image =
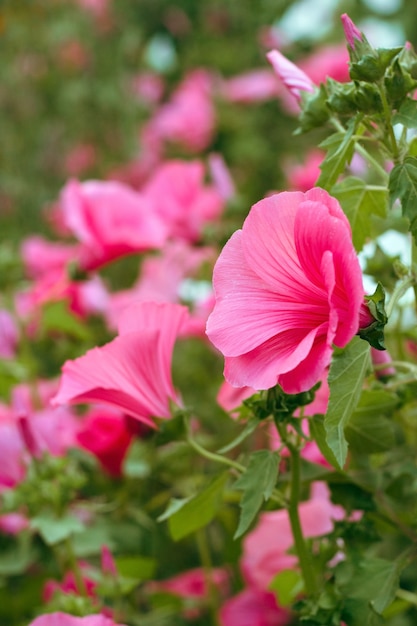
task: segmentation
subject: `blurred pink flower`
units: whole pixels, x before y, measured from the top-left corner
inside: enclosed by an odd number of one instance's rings
[[[349,71],[349,56],[345,45],[336,44],[324,46],[316,50],[310,55],[300,60],[297,65],[313,82],[317,85],[325,81],[327,77],[331,78],[339,82],[346,82],[350,80]]]
[[[71,261],[75,261],[79,253],[79,246],[76,244],[67,244],[53,241],[49,241],[43,237],[38,235],[34,235],[26,238],[21,245],[21,255],[25,268],[26,274],[31,278],[39,278],[48,275],[58,270],[63,271]]]
[[[165,162],[157,169],[143,190],[143,195],[155,208],[156,213],[167,227],[170,236],[192,242],[197,241],[200,237],[205,224],[218,218],[224,207],[224,199],[213,186],[204,185],[204,164],[200,161],[193,161],[189,162],[177,160]]]
[[[235,232],[224,248],[215,266],[213,278],[216,300],[215,309],[208,319],[207,332],[210,340],[225,355],[225,379],[234,386],[248,386],[258,389],[267,389],[279,383],[286,393],[296,393],[307,390],[320,380],[331,360],[333,344],[343,348],[358,331],[361,308],[365,308],[361,269],[352,243],[350,226],[338,202],[322,189],[316,188],[304,194],[300,192],[283,192],[264,199],[253,206],[241,230]]]
[[[392,358],[390,354],[387,350],[378,350],[372,347],[370,351],[372,362],[374,366],[380,366],[385,365],[386,367],[379,369],[375,370],[375,374],[378,378],[386,376],[390,376],[395,375],[396,371],[392,364]]]
[[[300,101],[301,97],[301,91],[314,92],[316,87],[310,78],[302,70],[289,60],[277,50],[273,50],[266,54],[266,57],[273,67],[274,71],[297,101]]]
[[[0,309],[0,358],[7,359],[13,359],[16,355],[16,351],[19,339],[19,331],[15,320],[11,313],[5,309]]]
[[[172,95],[169,101],[162,105],[157,111],[146,127],[147,131],[152,133],[162,140],[176,143],[193,152],[199,152],[208,147],[212,140],[215,124],[215,113],[212,101],[212,80],[208,72],[202,69],[196,69],[187,75]]]
[[[52,613],[37,617],[34,621],[29,624],[29,626],[124,626],[117,624],[110,618],[100,614],[90,615],[83,617],[79,617],[59,612],[55,613]]]
[[[214,186],[219,194],[226,202],[232,200],[236,195],[236,189],[230,172],[224,160],[223,156],[219,153],[211,153],[208,158],[208,163],[211,176]]]
[[[67,403],[103,402],[113,406],[153,428],[157,427],[153,419],[155,417],[167,419],[171,416],[170,402],[180,404],[180,398],[173,386],[171,375],[171,367],[172,353],[175,341],[188,317],[188,310],[180,305],[168,303],[160,304],[152,302],[135,303],[124,311],[119,323],[119,336],[104,346],[90,350],[83,356],[64,364],[59,390],[52,402],[55,405]]]
[[[221,626],[284,626],[291,621],[291,615],[287,609],[279,607],[274,593],[264,590],[249,587],[237,595],[231,598],[224,603],[220,610],[219,617]]]
[[[290,522],[287,510],[283,510],[262,513],[255,529],[247,534],[243,541],[243,554],[241,565],[244,576],[248,584],[259,589],[267,590],[273,578],[280,572],[286,569],[291,569],[297,566],[297,555],[287,553],[293,545],[293,540]],[[333,529],[333,522],[345,518],[345,512],[342,507],[331,503],[327,485],[321,482],[317,482],[312,485],[311,499],[301,503],[299,507],[300,520],[304,537],[318,537],[330,533]]]
[[[314,187],[321,172],[319,165],[323,162],[324,154],[321,150],[314,149],[307,153],[302,163],[292,164],[288,163],[285,167],[286,174],[290,190],[300,191],[305,192]]]
[[[80,264],[82,269],[89,270],[96,269],[113,260],[131,253],[137,253],[161,247],[166,240],[166,231],[163,223],[148,200],[144,196],[117,182],[88,181],[83,183],[71,179],[62,190],[60,201],[66,224],[82,245],[80,255]]]
[[[8,513],[10,514],[0,515],[0,531],[6,534],[12,535],[16,535],[29,526],[29,523],[26,517],[19,513]]]
[[[93,144],[89,143],[80,143],[73,146],[66,154],[63,165],[64,172],[67,176],[74,177],[79,177],[89,170],[96,164],[97,156],[96,150]]]
[[[269,69],[257,69],[223,80],[220,86],[220,93],[222,97],[230,102],[243,103],[248,103],[261,102],[278,96],[281,91],[274,72]]]
[[[164,91],[164,82],[162,77],[154,72],[142,72],[132,77],[130,85],[130,90],[140,103],[148,105],[156,105],[160,100]]]
[[[207,596],[209,592],[208,585],[208,577],[210,577],[212,583],[224,594],[227,590],[229,579],[227,571],[222,568],[214,568],[209,572],[205,572],[203,568],[195,568],[179,574],[171,578],[152,582],[151,587],[153,591],[165,591],[186,598],[203,598]]]
[[[103,407],[97,406],[92,409],[82,419],[80,423],[80,428],[77,434],[77,441],[82,447],[92,453],[97,458],[104,469],[113,477],[118,477],[122,475],[122,465],[133,436],[128,429],[125,422],[124,414],[117,410],[105,406]]]

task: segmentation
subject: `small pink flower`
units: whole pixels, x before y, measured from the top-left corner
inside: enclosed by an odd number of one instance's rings
[[[249,587],[237,595],[226,601],[221,608],[219,616],[221,626],[284,626],[290,623],[291,617],[289,611],[278,606],[275,594],[269,591]]]
[[[215,266],[213,280],[216,304],[207,324],[207,333],[210,340],[225,355],[225,377],[231,385],[239,387],[248,386],[258,389],[267,389],[279,383],[286,393],[298,393],[309,389],[322,378],[332,356],[332,344],[343,348],[359,330],[359,313],[365,305],[361,269],[352,243],[350,226],[338,202],[322,189],[316,188],[306,192],[285,192],[267,197],[253,206],[241,230],[235,232],[224,248]]]
[[[4,309],[0,309],[0,358],[7,359],[11,359],[15,357],[19,338],[19,334],[18,327],[14,318],[8,310]]]
[[[180,398],[173,386],[171,375],[171,362],[174,343],[188,317],[188,310],[183,306],[169,303],[159,304],[152,302],[136,303],[124,311],[119,324],[119,336],[109,343],[99,348],[94,348],[79,358],[65,363],[58,393],[52,401],[54,405],[68,403],[103,402],[113,406],[151,427],[157,428],[153,418],[157,417],[167,419],[171,417],[170,403],[180,404]]]
[[[89,270],[96,269],[113,260],[131,253],[137,253],[161,247],[166,240],[166,230],[163,223],[148,200],[144,196],[117,182],[88,181],[83,183],[71,179],[65,186],[61,195],[61,206],[67,226],[82,245],[80,265],[84,269]]]
[[[371,356],[372,362],[374,366],[380,366],[384,365],[387,366],[379,370],[379,368],[375,370],[375,374],[378,378],[386,376],[390,376],[395,375],[396,372],[394,367],[392,365],[392,360],[391,356],[388,351],[384,350],[378,350],[372,347],[371,348]]]
[[[115,561],[113,556],[108,546],[104,544],[101,548],[101,568],[103,573],[117,578],[117,569]]]
[[[204,166],[202,162],[197,160],[189,162],[177,160],[164,162],[156,171],[143,190],[144,196],[154,207],[157,214],[168,229],[170,236],[194,243],[199,239],[206,224],[218,218],[224,207],[225,201],[215,187],[204,184]]]
[[[300,102],[301,96],[301,92],[315,92],[316,87],[311,79],[299,68],[277,50],[271,50],[266,56],[268,60],[272,65],[275,72],[295,98]]]
[[[258,69],[238,75],[223,81],[220,86],[220,92],[222,97],[230,102],[246,104],[265,101],[278,96],[280,92],[279,85],[273,72],[269,69]]]
[[[153,582],[152,589],[166,591],[184,598],[203,598],[207,596],[209,592],[208,587],[208,575],[212,583],[217,587],[224,592],[228,585],[228,581],[229,577],[225,569],[219,568],[214,568],[209,572],[205,572],[203,568],[196,568],[179,574],[171,578]]]
[[[0,531],[6,534],[11,535],[18,535],[22,531],[29,527],[29,523],[26,517],[19,513],[8,513],[10,514],[0,515]]]
[[[220,196],[226,201],[232,200],[236,195],[236,189],[230,172],[226,164],[222,155],[218,153],[211,153],[209,156],[208,161],[210,173],[215,187]]]
[[[359,42],[363,41],[363,35],[362,33],[346,13],[341,15],[341,19],[346,39],[349,46],[352,50],[355,46],[355,40],[359,41]]]

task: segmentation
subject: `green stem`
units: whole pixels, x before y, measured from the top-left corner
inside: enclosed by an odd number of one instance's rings
[[[396,592],[396,596],[400,599],[404,600],[410,604],[416,606],[417,606],[417,595],[407,590],[402,589],[398,589]]]
[[[404,280],[399,282],[396,286],[393,292],[386,308],[386,314],[389,319],[397,302],[405,293],[411,286],[415,285],[415,279],[413,275],[408,275]]]
[[[291,482],[290,501],[288,511],[294,542],[301,569],[306,591],[308,595],[313,596],[318,592],[317,583],[311,557],[306,545],[302,531],[298,507],[300,498],[301,470],[300,455],[299,450],[290,444],[288,447],[291,454]]]
[[[394,163],[398,163],[399,159],[399,154],[397,142],[393,129],[391,118],[391,110],[388,103],[386,96],[385,89],[383,82],[379,82],[379,90],[381,98],[385,120],[386,129],[391,145],[392,154]]]
[[[216,587],[213,580],[213,576],[212,572],[213,568],[210,552],[205,529],[201,529],[196,532],[196,541],[201,563],[204,570],[209,606],[211,611],[213,626],[219,626],[217,611],[218,605],[218,596]]]

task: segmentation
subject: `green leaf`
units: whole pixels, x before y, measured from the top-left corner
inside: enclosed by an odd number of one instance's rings
[[[407,157],[404,162],[395,166],[390,173],[389,184],[390,199],[392,204],[398,198],[401,202],[403,216],[408,218],[410,222],[410,230],[417,242],[417,158],[413,157]]]
[[[374,215],[381,217],[385,217],[388,203],[388,195],[385,189],[368,189],[365,181],[355,177],[348,177],[340,183],[335,185],[332,189],[332,195],[338,199],[351,225],[353,242],[356,250],[360,251],[365,243],[367,238],[371,236],[371,216]]]
[[[338,468],[339,466],[338,462],[329,446],[328,446],[326,438],[326,431],[324,427],[324,415],[317,414],[310,418],[309,421],[310,436],[313,438],[324,457],[333,467]]]
[[[347,454],[347,442],[344,434],[344,430],[359,401],[363,381],[369,366],[369,345],[356,336],[342,352],[334,354],[329,374],[330,395],[328,409],[324,419],[324,425],[326,432],[326,442],[334,454],[340,468],[344,465]]]
[[[118,573],[122,576],[130,579],[141,580],[148,580],[154,577],[157,565],[156,559],[148,557],[138,556],[125,556],[123,557],[117,557],[115,560]]]
[[[383,390],[363,390],[357,409],[354,412],[346,428],[345,433],[348,442],[352,449],[359,453],[369,454],[387,451],[393,448],[396,443],[396,432],[394,423],[383,415],[395,407],[399,403],[395,395]]]
[[[319,147],[327,149],[327,154],[320,166],[321,173],[317,182],[317,186],[321,187],[330,191],[337,181],[339,175],[343,173],[347,164],[349,163],[353,155],[354,149],[354,141],[352,138],[357,122],[355,118],[350,124],[349,129],[345,132],[339,132],[335,133],[321,143]]]
[[[407,128],[417,128],[417,101],[412,99],[407,98],[401,105],[398,111],[394,115],[392,121],[394,125],[399,123],[403,125]]]
[[[247,469],[234,484],[234,488],[244,491],[240,502],[241,512],[239,523],[234,538],[240,537],[249,527],[263,503],[270,498],[276,483],[278,475],[280,457],[277,453],[267,450],[259,450],[252,453]]]
[[[293,570],[283,570],[275,576],[269,586],[269,590],[273,591],[277,596],[279,606],[285,607],[291,605],[304,588],[304,583],[300,572]]]
[[[47,333],[51,331],[56,331],[64,333],[81,340],[88,340],[90,335],[85,325],[78,320],[75,315],[68,310],[66,302],[63,301],[47,303],[43,308],[42,313],[42,328],[43,332]]]
[[[158,518],[158,521],[168,520],[170,534],[175,542],[183,538],[210,523],[217,513],[225,485],[228,479],[228,472],[224,472],[215,478],[199,493],[195,496],[186,499],[178,500],[172,500],[164,514]]]
[[[51,514],[45,513],[36,517],[31,519],[31,528],[37,530],[47,545],[52,546],[66,539],[75,533],[79,533],[84,530],[84,526],[79,519],[69,514],[62,517],[58,518]]]

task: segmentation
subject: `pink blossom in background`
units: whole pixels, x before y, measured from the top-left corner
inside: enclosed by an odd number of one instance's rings
[[[211,582],[223,593],[227,592],[229,579],[229,576],[226,570],[222,568],[214,568],[209,572],[205,572],[203,568],[196,568],[179,574],[171,578],[152,582],[149,587],[153,591],[165,591],[186,598],[202,598],[207,597],[209,592],[208,585],[208,576],[210,576]]]
[[[181,404],[180,398],[173,386],[171,375],[171,363],[174,344],[188,318],[188,310],[180,304],[145,302],[135,304],[124,311],[119,323],[119,336],[104,346],[90,350],[84,355],[73,361],[67,361],[63,367],[59,391],[53,400],[54,405],[70,403],[103,402],[113,406],[151,427],[156,428],[155,417],[168,419],[171,415],[170,403]]]
[[[231,598],[224,603],[220,610],[219,616],[220,620],[220,626],[285,626],[291,622],[291,613],[286,609],[279,607],[274,593],[264,590],[249,587],[237,595]]]
[[[278,97],[281,92],[280,86],[276,79],[274,72],[269,69],[257,69],[226,79],[222,81],[219,88],[220,94],[223,98],[230,102],[240,103],[244,104],[260,102]]]
[[[23,261],[27,275],[31,278],[39,278],[48,275],[56,271],[63,271],[71,261],[75,261],[79,253],[79,247],[78,245],[49,241],[43,237],[38,235],[34,235],[26,238],[21,245],[21,257]]]
[[[290,191],[291,190],[306,192],[314,186],[321,173],[320,166],[323,161],[325,155],[322,151],[315,149],[309,152],[302,163],[297,163],[293,164],[289,163],[285,166],[285,171]]]
[[[10,514],[0,515],[0,532],[10,535],[17,535],[24,530],[29,527],[29,522],[25,516],[19,513],[8,513]]]
[[[138,74],[131,79],[130,88],[131,93],[134,95],[141,104],[145,104],[149,106],[157,104],[162,97],[164,90],[164,81],[162,77],[156,73],[148,71],[149,72],[142,72]]]
[[[350,226],[338,202],[322,189],[316,188],[306,192],[285,192],[267,197],[253,206],[241,230],[234,233],[224,248],[216,264],[213,276],[216,304],[207,324],[207,333],[210,340],[225,355],[225,379],[234,386],[267,389],[279,383],[286,393],[297,393],[308,390],[322,378],[332,356],[332,344],[343,348],[358,331],[361,308],[365,306],[361,269],[352,243]]]
[[[123,626],[115,623],[111,618],[98,614],[82,617],[78,617],[60,612],[56,612],[37,617],[36,619],[29,624],[29,626]]]
[[[80,256],[80,265],[82,269],[89,270],[96,269],[111,261],[131,253],[137,253],[161,247],[165,243],[166,233],[163,222],[158,216],[148,199],[124,185],[114,181],[103,182],[99,181],[89,181],[82,183],[72,179],[65,186],[61,194],[60,203],[67,226],[82,245]]]
[[[83,416],[77,436],[77,441],[82,447],[90,452],[97,458],[104,469],[107,473],[114,477],[120,477],[122,474],[122,465],[127,452],[133,437],[126,425],[124,416],[121,412],[106,406],[102,407],[97,406],[90,410],[87,415]]]
[[[0,358],[7,359],[13,359],[16,355],[16,351],[19,339],[19,331],[14,317],[7,309],[0,309]]]
[[[317,85],[325,81],[328,77],[340,82],[347,82],[350,80],[349,69],[349,55],[345,45],[340,44],[330,45],[319,48],[310,55],[300,60],[297,64],[300,69]]]
[[[212,181],[215,188],[221,197],[227,202],[233,199],[236,195],[236,190],[230,171],[227,166],[222,155],[218,153],[211,153],[208,158],[208,164]]]
[[[293,544],[293,540],[290,522],[287,510],[283,509],[277,511],[261,513],[256,528],[248,533],[243,540],[243,554],[241,565],[244,576],[249,585],[262,590],[267,590],[272,580],[279,572],[296,567],[298,558],[293,554],[287,553]],[[312,491],[310,499],[301,503],[299,507],[300,520],[304,537],[318,537],[333,532],[333,522],[345,518],[345,512],[342,507],[331,503],[328,486],[320,481],[312,484]]]
[[[78,595],[80,592],[77,584],[77,580],[73,572],[68,571],[61,582],[54,580],[49,580],[44,584],[43,593],[43,602],[50,602],[56,592],[67,594],[73,594]],[[82,578],[88,597],[96,600],[96,592],[97,582],[91,578],[91,572],[89,572],[90,567],[88,563],[81,561],[78,565],[82,573]]]
[[[212,100],[212,78],[206,70],[196,69],[189,73],[174,92],[168,102],[162,104],[145,128],[150,131],[162,140],[179,144],[186,149],[195,152],[203,151],[212,142],[215,126],[215,112]]]
[[[0,456],[1,460],[0,471],[0,492],[5,488],[13,487],[24,479],[25,472],[24,453],[25,449],[14,419],[13,415],[10,410],[6,405],[0,404]]]
[[[231,412],[238,408],[244,401],[256,393],[256,390],[250,387],[234,387],[224,380],[223,382],[217,396],[217,402],[221,408],[222,408],[227,412]]]
[[[158,256],[149,256],[143,260],[138,281],[131,289],[120,291],[110,295],[107,309],[104,312],[109,328],[113,329],[117,328],[119,318],[124,309],[128,306],[139,301],[170,302],[180,302],[180,286],[186,278],[195,275],[203,263],[213,264],[215,251],[209,247],[193,247],[185,241],[177,240],[168,241]]]
[[[155,208],[157,214],[167,227],[170,236],[194,243],[199,239],[206,224],[215,220],[221,215],[225,204],[224,200],[215,187],[204,184],[205,167],[201,161],[193,161],[189,162],[177,160],[165,162],[157,169],[143,190],[144,196]]]
[[[310,78],[302,70],[289,60],[277,50],[271,50],[266,56],[268,60],[271,64],[275,72],[287,88],[291,94],[295,97],[297,101],[300,101],[302,92],[314,92],[316,87]]]
[[[385,365],[384,369],[379,369],[375,370],[375,374],[377,378],[387,376],[391,376],[395,375],[396,371],[392,364],[392,358],[390,354],[387,350],[378,350],[372,347],[371,347],[370,351],[372,362],[374,366],[380,366]]]

